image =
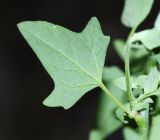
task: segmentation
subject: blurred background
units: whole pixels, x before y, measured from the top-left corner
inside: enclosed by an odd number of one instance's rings
[[[54,83],[41,64],[33,52],[20,34],[16,26],[17,23],[26,20],[43,20],[58,24],[77,32],[81,31],[92,16],[98,17],[105,35],[110,35],[112,40],[118,38],[125,38],[130,30],[121,25],[120,17],[124,1],[122,0],[33,0],[0,0],[0,75],[0,140],[36,140],[34,139],[43,140],[87,140],[89,131],[92,127],[97,106],[99,94],[99,89],[92,90],[88,93],[70,109],[66,111],[61,108],[48,108],[42,105],[42,101],[49,95],[54,88]],[[151,28],[160,8],[160,0],[155,0],[155,2],[151,13],[147,19],[139,29]],[[123,64],[115,52],[112,46],[112,41],[111,42],[107,53],[106,62],[107,65],[118,65],[123,69]],[[119,132],[114,135],[110,136],[109,140],[113,140],[122,137],[120,130]]]

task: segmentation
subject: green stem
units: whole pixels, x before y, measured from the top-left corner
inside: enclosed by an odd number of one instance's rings
[[[140,136],[142,140],[147,140],[148,138],[148,134],[149,126],[148,128],[149,124],[149,105],[148,105],[147,109],[143,111],[138,115],[135,117],[135,119],[137,123],[140,135]]]
[[[131,108],[132,110],[132,104],[135,99],[134,95],[133,94],[131,85],[130,70],[129,62],[130,60],[130,47],[129,42],[130,44],[130,39],[133,35],[135,32],[137,28],[137,25],[136,27],[132,29],[127,39],[125,47],[126,47],[125,62],[125,69],[126,83],[128,95],[129,103],[130,101]],[[135,115],[135,117],[134,118],[137,123],[140,135],[142,140],[147,140],[148,133],[149,119],[148,120],[149,116],[149,105],[148,108],[140,113],[141,114]]]
[[[142,140],[147,140],[148,134],[148,122],[149,118],[148,120],[149,113],[148,115],[149,110],[149,106],[148,105],[148,109],[142,112],[140,113],[142,114],[135,115],[126,108],[113,94],[107,89],[103,83],[101,83],[99,84],[101,88],[107,96],[109,96],[117,105],[118,106],[125,112],[131,117],[129,118],[131,118],[135,119],[136,123],[137,123],[140,135]]]
[[[138,26],[137,26],[133,28],[132,28],[131,32],[129,34],[126,42],[129,43],[129,42],[131,38],[134,34],[137,29]]]
[[[128,95],[128,98],[129,102],[135,99],[134,95],[133,94],[131,85],[130,70],[129,63],[130,57],[130,53],[129,55],[130,49],[130,45],[128,45],[131,37],[132,37],[135,32],[137,28],[138,27],[136,27],[132,29],[127,39],[125,46],[126,50],[125,57],[125,71],[126,83]]]
[[[117,105],[119,107],[131,117],[129,118],[134,118],[134,115],[121,103],[111,92],[107,89],[103,83],[101,83],[99,84],[101,88],[107,96],[109,96]]]
[[[140,97],[136,99],[136,101],[137,103],[143,100],[152,96],[156,96],[160,94],[160,88],[157,89],[157,90],[151,93],[141,95]]]
[[[130,46],[126,46],[125,62],[125,71],[126,83],[128,95],[128,100],[131,101],[135,98],[134,97],[132,90],[131,83],[130,73],[129,60],[129,56]]]

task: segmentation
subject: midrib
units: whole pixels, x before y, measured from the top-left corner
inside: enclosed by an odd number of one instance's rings
[[[78,67],[79,69],[90,77],[97,82],[98,85],[100,85],[101,81],[99,81],[93,76],[91,75],[93,74],[91,74],[84,69],[84,68],[71,58],[63,53],[63,52],[60,51],[56,48],[49,44],[43,40],[40,39],[42,38],[40,38],[31,32],[27,30],[26,31],[38,40],[43,43],[49,47],[53,49],[66,58]]]

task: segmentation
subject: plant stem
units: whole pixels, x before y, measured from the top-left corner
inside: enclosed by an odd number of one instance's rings
[[[117,105],[118,106],[132,118],[136,117],[122,104],[111,92],[110,92],[103,83],[101,83],[99,84],[101,88],[104,92],[104,93],[110,97]]]
[[[143,140],[147,140],[148,139],[148,135],[149,123],[149,104],[147,108],[147,109],[143,111],[135,117],[135,119],[137,123],[140,135],[141,139]]]
[[[133,101],[135,97],[134,96],[132,90],[131,84],[130,71],[129,63],[130,57],[129,53],[130,51],[130,47],[129,43],[130,39],[133,35],[135,32],[137,28],[138,27],[136,27],[132,29],[127,39],[125,46],[126,50],[125,57],[125,71],[126,83],[128,95],[128,99],[130,103],[130,100],[132,103],[132,99]]]
[[[138,98],[136,100],[137,103],[147,98],[152,96],[156,96],[160,94],[160,88],[157,89],[157,90],[151,93],[145,94],[144,94]]]
[[[130,60],[130,47],[129,42],[130,44],[130,39],[133,35],[135,32],[137,28],[137,25],[136,27],[132,29],[127,39],[125,47],[126,47],[125,62],[125,69],[126,83],[128,95],[128,99],[130,103],[131,107],[132,110],[132,104],[135,99],[134,95],[133,94],[131,85],[130,70],[129,62]],[[149,116],[149,104],[147,108],[147,109],[141,112],[137,115],[134,116],[134,118],[138,126],[139,132],[142,140],[147,140],[148,138],[149,118],[148,120]]]
[[[129,45],[127,46],[126,44],[126,48],[125,61],[125,71],[126,83],[128,95],[128,100],[131,101],[135,98],[134,97],[132,90],[131,83],[130,73],[129,62],[129,56],[130,46]]]

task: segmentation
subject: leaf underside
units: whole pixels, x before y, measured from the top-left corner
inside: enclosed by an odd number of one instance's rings
[[[125,0],[125,3],[121,19],[122,22],[125,26],[133,28],[141,24],[145,19],[149,13],[152,7],[154,1],[152,0]]]
[[[102,78],[102,72],[104,64],[107,47],[110,40],[108,36],[104,36],[101,30],[100,24],[94,16],[89,22],[84,30],[80,33],[73,32],[63,27],[46,22],[42,21],[27,22],[23,22],[18,25],[20,31],[31,47],[36,54],[47,71],[54,80],[55,84],[55,88],[53,92],[47,97],[43,103],[47,106],[52,107],[62,106],[66,109],[70,108],[74,104],[87,92],[92,89],[99,86]]]
[[[151,29],[147,29],[143,31],[141,31],[137,33],[135,33],[131,39],[131,43],[132,42],[140,41],[146,48],[150,50],[154,49],[158,47],[160,47],[160,38],[159,40],[160,36],[160,13],[159,13],[154,24],[154,27]]]

